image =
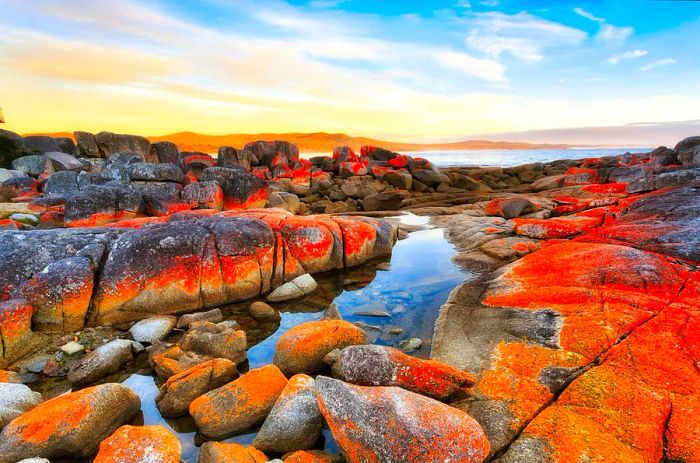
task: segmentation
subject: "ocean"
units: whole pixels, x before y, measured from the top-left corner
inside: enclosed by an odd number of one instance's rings
[[[575,159],[600,157],[623,154],[627,152],[636,153],[648,152],[655,148],[638,148],[605,148],[543,149],[481,150],[433,151],[417,151],[404,153],[414,157],[421,157],[427,159],[439,167],[466,166],[488,166],[509,167],[538,162],[544,163],[561,159]]]

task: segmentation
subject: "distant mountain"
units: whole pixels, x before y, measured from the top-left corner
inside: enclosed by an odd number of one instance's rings
[[[340,133],[331,134],[322,132],[314,133],[271,133],[249,134],[209,135],[190,132],[182,132],[168,135],[146,137],[152,141],[170,141],[176,143],[181,151],[200,151],[210,153],[217,153],[220,146],[231,146],[240,148],[249,142],[260,140],[284,140],[292,142],[298,145],[301,152],[312,153],[330,153],[334,147],[346,145],[358,151],[362,145],[379,146],[394,151],[463,150],[512,149],[565,149],[571,146],[566,144],[541,144],[512,141],[468,140],[459,142],[424,144],[386,141],[363,137],[353,137],[349,135]],[[61,132],[40,134],[58,137],[72,137],[72,133]]]

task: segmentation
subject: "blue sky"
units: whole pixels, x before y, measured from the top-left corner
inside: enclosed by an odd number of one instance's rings
[[[5,110],[9,128],[20,132],[111,129],[152,135],[187,130],[209,133],[310,131],[339,132],[405,140],[437,140],[531,131],[552,138],[551,129],[657,123],[700,120],[700,1],[520,1],[496,0],[408,1],[330,0],[192,1],[102,0],[32,1],[0,0],[0,29],[0,104]]]

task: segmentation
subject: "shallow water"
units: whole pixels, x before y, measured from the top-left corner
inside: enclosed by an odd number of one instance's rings
[[[315,292],[301,300],[276,305],[281,311],[282,321],[273,323],[257,323],[246,315],[249,302],[226,307],[227,318],[237,320],[246,331],[249,340],[248,363],[238,367],[241,372],[247,368],[255,368],[271,363],[278,338],[290,328],[304,322],[320,319],[331,303],[336,304],[344,319],[354,323],[364,323],[370,341],[377,344],[396,346],[401,339],[420,338],[423,346],[412,354],[426,359],[429,355],[434,325],[440,307],[454,287],[470,276],[450,260],[456,252],[453,246],[444,238],[442,229],[436,228],[413,232],[396,244],[390,260],[371,263],[350,271],[317,276],[319,287]],[[154,376],[147,363],[145,354],[141,354],[136,362],[120,373],[103,381],[121,381],[133,389],[142,400],[143,424],[160,424],[173,431],[181,440],[184,462],[196,462],[200,444],[192,418],[166,419],[161,417],[155,403],[160,383]],[[327,429],[317,447],[337,454],[337,447],[330,433]],[[413,225],[426,225],[430,218],[411,215],[400,216],[402,222]],[[251,443],[255,435],[254,431],[224,440],[247,445]],[[385,311],[389,317],[358,316],[359,311]],[[402,328],[404,332],[395,336],[387,332],[393,328]]]
[[[637,153],[650,151],[654,148],[586,148],[564,149],[534,149],[494,150],[466,150],[444,151],[417,151],[405,153],[413,157],[424,157],[439,167],[454,166],[488,166],[509,167],[538,162],[544,163],[564,159],[570,159],[593,158],[623,154],[627,152]]]

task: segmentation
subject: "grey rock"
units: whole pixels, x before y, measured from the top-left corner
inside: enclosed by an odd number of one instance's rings
[[[68,372],[68,379],[71,384],[78,386],[86,385],[92,383],[106,376],[117,372],[126,363],[133,359],[133,349],[132,342],[127,340],[116,339],[98,347],[93,351],[83,356]]]
[[[216,358],[223,358],[228,359],[237,364],[243,363],[247,356],[246,352],[247,344],[245,332],[237,329],[228,325],[224,322],[216,324],[207,321],[190,323],[188,332],[183,336],[181,344],[182,349],[186,351],[192,351],[202,355],[210,356]]]
[[[284,453],[297,450],[311,449],[320,436],[323,428],[323,421],[315,395],[315,382],[311,377],[302,374],[291,377],[253,441],[253,446],[266,453]]]
[[[81,131],[77,131],[73,133],[76,140],[76,156],[87,158],[96,158],[105,157],[99,148],[93,134]]]
[[[217,323],[223,321],[223,315],[220,309],[216,308],[209,311],[193,313],[189,314],[185,314],[179,317],[176,327],[179,328],[188,328],[191,323],[199,321],[208,321],[213,323]]]
[[[269,322],[278,321],[282,318],[279,313],[275,308],[264,302],[260,301],[254,301],[249,307],[249,315],[257,321],[262,322]]]
[[[129,177],[132,181],[150,181],[169,182],[184,183],[185,178],[181,168],[173,164],[153,164],[143,162],[145,163],[132,163],[127,166],[127,170]]]
[[[399,349],[405,352],[412,352],[421,348],[422,346],[422,340],[419,338],[411,338],[406,340],[400,341],[398,345]]]
[[[150,142],[144,137],[134,135],[118,134],[107,132],[101,132],[95,135],[95,140],[101,152],[106,157],[118,152],[125,153],[133,153],[138,154],[144,159],[150,154]]]
[[[51,163],[42,155],[32,155],[26,156],[13,160],[12,165],[13,169],[19,171],[23,172],[34,177],[37,177],[45,173],[50,175],[54,171]]]
[[[84,164],[74,157],[72,155],[57,151],[55,152],[48,152],[44,154],[44,157],[50,161],[54,170],[57,171],[74,171],[76,172],[89,169]]]
[[[49,136],[34,135],[36,136],[29,136],[23,137],[24,147],[27,151],[42,153],[61,151],[56,139]]]
[[[45,195],[58,195],[69,196],[78,192],[77,173],[72,171],[61,171],[53,174],[47,179],[43,187],[43,191]]]
[[[0,429],[4,428],[8,423],[25,412],[36,406],[42,402],[42,397],[40,393],[32,391],[30,388],[22,384],[10,383],[0,383]]]
[[[135,323],[129,330],[131,337],[136,341],[142,343],[153,343],[153,342],[165,339],[171,333],[177,322],[177,316],[162,315],[160,316],[153,316]]]
[[[362,201],[363,209],[366,211],[391,210],[397,210],[401,207],[404,200],[410,197],[409,191],[401,190],[392,190],[367,196]]]
[[[318,285],[311,275],[307,274],[303,274],[277,288],[267,296],[267,300],[271,302],[279,302],[299,298],[314,291]]]
[[[149,162],[169,163],[177,165],[179,163],[180,155],[178,147],[174,143],[166,141],[159,141],[161,142],[156,142],[151,145],[151,152]]]

